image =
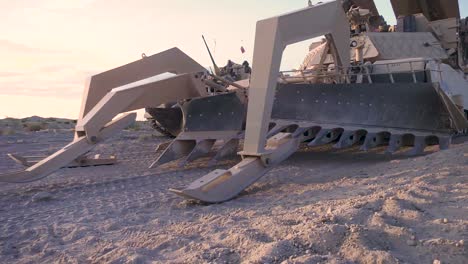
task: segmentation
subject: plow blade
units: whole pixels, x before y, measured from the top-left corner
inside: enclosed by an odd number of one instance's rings
[[[414,146],[407,154],[416,155],[423,153],[426,146],[432,144],[439,144],[441,149],[447,148],[450,143],[450,136],[458,130],[468,127],[467,121],[463,118],[463,114],[449,98],[438,88],[437,84],[427,83],[376,83],[372,84],[283,84],[278,86],[273,108],[272,119],[276,127],[282,128],[294,125],[314,127],[316,131],[316,135],[309,145],[316,146],[335,142],[333,147],[339,149],[361,144],[361,150],[367,150],[382,145],[388,145],[386,153],[393,153],[405,146]]]
[[[340,137],[340,140],[333,146],[334,148],[339,149],[351,147],[356,144],[362,141],[362,139],[366,136],[366,132],[363,130],[359,130],[355,131],[344,131]]]
[[[245,109],[235,92],[204,97],[199,98],[195,98],[184,103],[181,106],[183,114],[184,131],[187,132],[222,131],[238,131],[242,130],[242,126],[245,118]]]
[[[4,174],[0,174],[0,182],[17,183],[24,183],[38,180],[45,177],[51,173],[74,162],[78,157],[82,156],[94,148],[95,144],[89,142],[86,137],[80,137],[63,148],[59,150],[50,156],[35,164],[23,171],[13,172]],[[100,132],[99,140],[102,140],[125,128],[135,121],[136,115],[135,113],[130,113],[125,115],[120,118],[113,121],[106,125]]]
[[[276,95],[271,119],[279,119],[303,121],[318,123],[374,128],[375,127],[392,129],[404,131],[409,130],[425,131],[429,133],[451,133],[455,127],[453,122],[458,120],[457,113],[452,111],[453,103],[446,100],[439,92],[434,83],[398,83],[392,84],[388,83],[375,84],[335,84],[331,85],[325,84],[293,84],[279,85]]]

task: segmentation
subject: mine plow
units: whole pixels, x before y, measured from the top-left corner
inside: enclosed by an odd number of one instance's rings
[[[376,62],[370,68],[368,64],[350,65],[348,48],[338,45],[349,42],[339,37],[348,29],[339,27],[346,18],[338,3],[332,2],[308,9],[258,22],[250,87],[244,148],[240,153],[243,161],[228,170],[215,170],[181,190],[170,189],[175,193],[190,199],[195,199],[207,202],[221,202],[231,199],[262,176],[276,164],[287,158],[297,150],[302,142],[315,146],[332,143],[335,148],[346,148],[360,144],[363,151],[382,145],[388,145],[386,152],[394,153],[404,146],[411,146],[408,155],[421,155],[427,145],[439,145],[440,150],[448,148],[453,134],[467,128],[464,102],[455,103],[455,95],[449,96],[450,91],[458,90],[460,96],[466,98],[467,82],[462,80],[456,85],[448,89],[441,77],[450,73],[440,71],[440,63],[427,58],[424,53],[446,58],[443,47],[430,45],[433,50],[411,51],[415,59],[395,59],[389,50],[381,53],[373,45],[385,36],[369,33],[368,40],[375,39],[373,43],[364,41],[355,35],[351,42],[355,57],[354,62],[364,61],[364,57],[390,56],[392,60]],[[327,41],[325,47],[314,54],[319,54],[318,64],[297,74],[285,78],[283,73],[278,81],[279,67],[283,50],[287,45],[315,36],[319,32],[325,35]],[[431,34],[418,34],[414,36],[397,33],[394,37],[407,38],[411,45],[427,47],[426,40],[435,40]],[[300,26],[313,17],[325,23],[307,29]],[[323,67],[327,59],[333,61],[333,71]],[[331,16],[335,21],[327,21]],[[304,81],[294,81],[298,77]]]
[[[283,15],[259,21],[257,25],[252,70],[246,62],[241,65],[230,62],[222,70],[215,65],[215,72],[209,72],[177,48],[171,49],[92,77],[85,90],[84,99],[76,129],[74,141],[48,158],[31,162],[18,156],[12,157],[29,167],[24,171],[0,175],[0,182],[26,182],[40,179],[57,170],[83,161],[93,147],[134,121],[135,115],[127,112],[146,108],[146,116],[157,131],[174,138],[150,164],[150,169],[172,162],[184,166],[195,160],[215,153],[208,164],[214,165],[221,160],[238,153],[243,159],[229,170],[216,169],[184,188],[170,190],[178,195],[207,202],[222,202],[233,198],[275,166],[295,153],[302,145],[315,146],[330,144],[336,149],[357,148],[365,152],[384,145],[389,154],[405,149],[408,155],[423,155],[426,147],[438,145],[441,150],[449,148],[453,135],[467,130],[468,84],[465,75],[466,66],[464,57],[468,44],[452,38],[467,29],[462,24],[457,28],[457,1],[444,1],[437,16],[428,12],[434,8],[431,1],[414,1],[414,5],[404,5],[399,1],[391,1],[399,24],[391,29],[379,14],[373,1],[334,1],[315,5]],[[297,71],[279,72],[284,48],[294,43],[322,36],[322,40],[312,43],[309,53]],[[237,153],[241,141],[244,149]]]
[[[216,170],[195,181],[183,190],[170,189],[175,193],[191,199],[195,199],[207,202],[221,202],[231,199],[266,173],[275,165],[288,158],[304,143],[310,146],[317,146],[332,144],[335,149],[344,149],[359,145],[364,152],[380,146],[387,146],[386,152],[391,154],[403,147],[411,147],[405,154],[412,155],[422,155],[427,145],[438,145],[441,150],[449,148],[453,131],[466,126],[466,122],[458,109],[445,98],[441,89],[431,83],[406,83],[402,84],[332,84],[320,84],[316,85],[300,84],[278,85],[272,110],[270,127],[266,135],[267,141],[262,155],[256,156],[245,154],[241,162],[228,170]],[[194,150],[197,145],[192,145]],[[460,123],[456,123],[457,118]]]

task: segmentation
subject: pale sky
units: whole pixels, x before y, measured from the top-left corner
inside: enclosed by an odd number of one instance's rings
[[[256,21],[262,19],[305,7],[308,0],[229,0],[71,0],[0,0],[0,117],[26,117],[32,115],[77,118],[86,77],[130,62],[141,58],[143,52],[149,55],[177,46],[201,64],[207,66],[211,64],[201,38],[204,34],[213,52],[218,65],[223,66],[229,58],[239,63],[245,60],[251,61]],[[306,53],[309,41],[288,47],[283,58],[282,69],[292,69],[299,65]],[[390,25],[395,21],[389,0],[375,0],[381,14],[385,16]],[[468,0],[459,0],[462,16],[468,16]],[[240,51],[240,46],[244,46],[247,52],[243,55]]]

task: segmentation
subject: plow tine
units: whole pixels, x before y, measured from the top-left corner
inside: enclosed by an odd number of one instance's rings
[[[363,144],[360,149],[362,151],[367,151],[370,149],[386,143],[386,140],[384,135],[382,134],[384,133],[368,133],[366,136],[366,137]]]
[[[424,154],[425,147],[427,146],[426,139],[426,137],[424,136],[415,136],[414,143],[414,147],[406,154],[410,156],[415,156]]]
[[[323,129],[319,131],[314,140],[313,140],[307,145],[310,146],[316,146],[329,143],[326,141],[327,134],[328,136],[331,132],[331,130],[325,130]]]
[[[280,125],[276,124],[273,128],[270,129],[267,135],[267,138],[269,138],[280,132],[289,126],[290,125]]]
[[[450,148],[452,138],[450,137],[439,137],[439,146],[440,150],[445,150],[449,149],[449,146]]]
[[[344,131],[341,136],[340,140],[334,145],[333,144],[333,148],[339,149],[351,147],[352,146],[358,142],[359,142],[362,135],[363,134],[358,131]]]
[[[212,158],[208,164],[209,166],[213,166],[214,165],[220,160],[226,157],[233,155],[235,155],[237,151],[239,143],[239,139],[235,138],[232,139],[228,140],[227,139],[224,143],[213,158]]]
[[[325,129],[322,129],[317,135],[314,140],[309,143],[308,146],[317,146],[327,144],[335,140],[341,135],[341,131],[338,129],[329,130]]]
[[[306,132],[309,128],[310,127],[299,127],[292,133],[292,137],[295,138]]]
[[[392,134],[389,143],[389,145],[386,151],[384,152],[389,153],[393,153],[399,150],[403,145],[403,136],[398,134]]]
[[[188,163],[209,153],[213,146],[216,141],[215,139],[206,139],[204,140],[198,141],[193,149],[188,156],[179,163],[179,166],[182,167],[186,165]]]
[[[196,140],[174,140],[161,155],[157,160],[152,163],[149,168],[151,168],[170,162],[181,158],[191,153],[194,148],[196,144]]]
[[[163,151],[173,142],[169,141],[167,142],[165,142],[158,144],[155,151],[157,152],[159,151]]]
[[[375,137],[376,139],[376,134],[374,133],[368,133],[366,136],[366,137],[363,144],[360,149],[362,151],[367,151],[373,147],[373,141]]]

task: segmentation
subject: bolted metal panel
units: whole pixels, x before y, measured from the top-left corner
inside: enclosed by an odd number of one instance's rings
[[[197,98],[191,100],[183,103],[181,105],[184,121],[184,131],[218,131],[223,130],[238,131],[242,130],[243,123],[245,118],[245,108],[235,93],[228,93],[219,95]]]
[[[349,126],[403,129],[447,133],[453,130],[450,120],[450,115],[445,106],[443,101],[431,83],[398,83],[392,84],[373,84],[280,84],[277,89],[272,115],[272,119],[285,119],[327,124],[336,124]]]

